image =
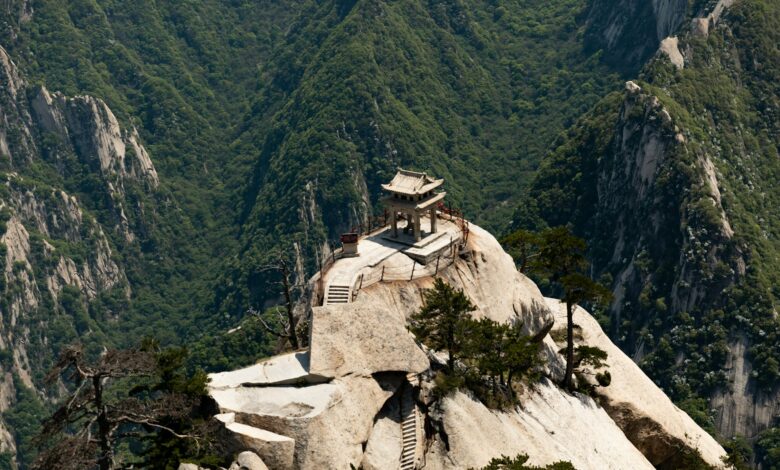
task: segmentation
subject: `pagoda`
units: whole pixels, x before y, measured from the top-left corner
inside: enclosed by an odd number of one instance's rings
[[[444,179],[435,179],[426,174],[407,170],[400,169],[390,183],[381,185],[387,195],[383,200],[391,215],[392,233],[392,238],[399,238],[398,227],[399,215],[403,215],[408,222],[407,230],[412,229],[415,242],[420,241],[422,237],[420,222],[421,217],[427,212],[430,218],[430,234],[437,233],[436,219],[436,208],[444,199],[446,192],[435,191],[444,183]]]

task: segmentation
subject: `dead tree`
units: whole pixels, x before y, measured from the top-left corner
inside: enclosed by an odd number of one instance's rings
[[[62,379],[76,388],[45,423],[37,441],[43,450],[32,467],[37,470],[57,468],[61,470],[98,468],[102,470],[112,470],[115,466],[115,450],[117,442],[123,439],[141,437],[145,430],[168,432],[177,437],[199,440],[200,436],[181,434],[162,423],[168,420],[186,417],[193,408],[192,399],[179,393],[163,393],[121,397],[108,392],[112,381],[132,377],[142,378],[154,375],[157,365],[154,353],[136,349],[128,350],[109,350],[94,362],[87,361],[81,346],[70,346],[63,352],[45,381],[50,384],[58,383]]]
[[[250,308],[249,313],[254,314],[263,325],[266,330],[274,336],[284,338],[289,342],[292,349],[297,350],[300,346],[297,329],[298,325],[294,312],[294,297],[293,289],[300,289],[301,285],[293,281],[292,274],[289,263],[283,256],[279,255],[278,260],[273,264],[262,267],[260,272],[274,271],[280,273],[280,281],[277,282],[280,286],[285,300],[285,306],[286,319],[280,318],[279,323],[281,327],[281,331],[271,326],[263,317],[259,311]]]

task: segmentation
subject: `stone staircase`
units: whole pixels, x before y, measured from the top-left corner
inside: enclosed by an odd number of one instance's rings
[[[351,302],[350,295],[351,295],[349,286],[333,284],[330,284],[327,289],[324,301],[324,305],[343,304]]]
[[[418,427],[418,414],[416,405],[413,394],[413,386],[408,380],[403,386],[401,398],[401,416],[402,438],[402,449],[400,467],[401,470],[415,470],[417,461]]]

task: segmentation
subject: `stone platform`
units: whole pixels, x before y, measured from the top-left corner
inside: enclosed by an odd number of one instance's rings
[[[398,238],[393,238],[390,228],[379,234],[383,241],[389,242],[393,245],[398,247],[398,251],[406,255],[415,261],[424,264],[436,259],[440,254],[445,255],[449,246],[462,238],[461,231],[457,224],[442,217],[437,221],[438,229],[437,233],[432,234],[428,232],[423,231],[421,240],[415,242],[413,234],[410,233],[406,234],[402,232],[402,227],[399,227],[398,234]],[[421,225],[426,226],[430,226],[430,222],[427,221],[428,217],[422,217]]]

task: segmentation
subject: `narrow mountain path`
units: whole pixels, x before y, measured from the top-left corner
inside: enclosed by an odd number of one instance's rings
[[[416,468],[416,461],[418,438],[418,414],[416,405],[413,394],[413,385],[408,381],[402,386],[404,387],[401,397],[401,416],[402,438],[402,449],[400,467],[401,470],[412,470]],[[415,377],[412,373],[408,380]]]

